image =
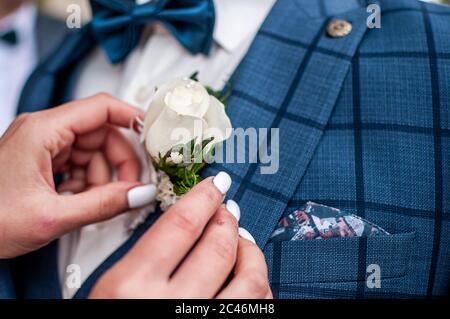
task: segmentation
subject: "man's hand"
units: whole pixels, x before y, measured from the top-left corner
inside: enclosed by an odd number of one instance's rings
[[[111,218],[129,208],[127,194],[130,189],[139,185],[140,166],[136,155],[131,146],[118,130],[118,127],[129,127],[131,121],[137,116],[143,116],[142,111],[103,94],[96,96],[37,113],[21,115],[15,120],[0,140],[0,258],[11,258],[37,249],[64,234],[79,227]],[[70,196],[59,196],[55,189],[53,174],[59,172],[87,172],[90,180],[89,190]],[[118,171],[118,182],[104,184],[106,171],[97,167],[111,167]],[[86,188],[85,182],[80,189],[80,180],[73,179],[61,185],[62,190],[82,190]]]
[[[100,278],[91,293],[90,298],[265,298],[272,298],[268,280],[267,267],[262,252],[253,242],[239,237],[235,211],[233,215],[226,208],[231,206],[222,204],[224,196],[222,192],[226,191],[217,180],[227,174],[221,173],[214,178],[209,178],[200,183],[163,214],[159,219],[123,258]]]

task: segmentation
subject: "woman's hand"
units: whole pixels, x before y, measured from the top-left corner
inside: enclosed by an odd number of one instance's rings
[[[0,258],[11,258],[37,249],[71,230],[110,218],[129,209],[148,204],[154,198],[154,186],[137,187],[140,170],[139,163],[132,148],[118,131],[118,127],[127,127],[135,117],[142,114],[134,108],[103,94],[41,112],[22,115],[14,122],[0,140]],[[225,207],[222,203],[231,181],[227,174],[222,173],[199,184],[165,213],[140,239],[127,255],[102,276],[92,291],[91,297],[186,298],[271,298],[264,256],[257,246],[249,240],[239,238],[238,233],[244,237],[252,239],[245,231],[238,231],[239,207],[232,201]],[[64,190],[82,191],[72,196],[58,196],[53,180],[53,174],[57,172],[76,172],[85,171],[83,186],[74,177],[60,187]],[[118,182],[104,184],[110,176],[106,173],[92,167],[111,167],[117,170]],[[94,182],[88,182],[92,175]]]
[[[124,257],[101,277],[92,290],[90,297],[97,298],[272,298],[268,280],[267,267],[261,250],[252,242],[253,238],[244,230],[238,228],[239,208],[235,202],[228,202],[227,206],[223,205],[224,193],[229,189],[230,177],[224,173],[220,173],[214,178],[209,178],[200,183],[161,216],[158,220]],[[239,238],[239,233],[248,239]]]
[[[0,140],[0,258],[11,258],[37,249],[69,231],[86,225],[108,219],[127,210],[129,206],[127,193],[132,188],[139,185],[138,180],[140,172],[139,162],[132,148],[118,130],[118,127],[128,127],[131,121],[142,112],[137,109],[103,94],[77,101],[50,110],[18,116]],[[55,189],[53,174],[58,172],[89,171],[90,167],[92,172],[86,175],[93,179],[88,191],[69,196],[59,196]],[[96,180],[104,180],[104,171],[91,168],[95,167],[112,167],[117,169],[119,182],[111,183],[96,187]],[[80,186],[76,179],[62,185],[63,190],[73,190]],[[152,200],[149,195],[148,201]]]

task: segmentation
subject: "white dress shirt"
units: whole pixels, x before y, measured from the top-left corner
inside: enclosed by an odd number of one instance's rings
[[[124,63],[114,66],[109,63],[104,53],[98,48],[90,56],[82,71],[75,89],[75,98],[81,98],[100,92],[107,92],[129,103],[146,110],[155,87],[173,78],[189,76],[199,70],[199,79],[201,83],[218,89],[222,88],[246,53],[256,33],[276,0],[215,0],[216,20],[214,35],[215,43],[209,55],[192,55],[181,46],[174,37],[159,25],[147,30],[140,45],[127,59]],[[75,264],[79,266],[82,282],[113,252],[130,237],[133,228],[154,210],[154,205],[143,209],[123,214],[105,222],[84,227],[61,238],[59,242],[59,264],[60,280],[64,298],[71,298],[78,289],[66,286],[67,277],[71,274],[66,271],[68,265]],[[154,182],[154,171],[148,164],[142,146],[133,132],[123,132],[130,139],[141,158],[143,168],[141,181],[145,183]]]
[[[0,34],[11,30],[16,30],[18,41],[17,45],[9,45],[0,41],[0,137],[16,116],[17,109],[17,105],[22,88],[28,76],[35,66],[37,62],[37,50],[35,40],[34,28],[36,21],[36,8],[31,4],[27,4],[22,6],[12,14],[0,20]]]

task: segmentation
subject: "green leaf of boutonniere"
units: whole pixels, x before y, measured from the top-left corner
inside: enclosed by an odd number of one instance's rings
[[[176,195],[180,196],[186,193],[194,186],[201,181],[200,172],[202,168],[206,165],[204,158],[210,154],[213,154],[214,148],[208,151],[206,149],[207,145],[214,139],[210,138],[197,143],[195,138],[184,145],[178,145],[162,156],[160,153],[158,161],[153,161],[156,169],[163,171],[169,176],[171,181],[173,184],[173,190]],[[183,156],[183,161],[180,163],[174,163],[172,157],[174,153]]]

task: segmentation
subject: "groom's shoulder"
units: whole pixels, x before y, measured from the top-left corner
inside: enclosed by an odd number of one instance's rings
[[[402,52],[409,53],[410,57],[415,56],[411,53],[417,52],[416,56],[421,55],[427,56],[430,49],[429,45],[432,44],[432,49],[439,53],[447,54],[450,53],[450,39],[447,35],[450,28],[450,6],[416,0],[379,0],[380,12],[380,27],[367,32],[363,42],[361,43],[360,50],[361,54],[370,53],[376,53],[378,54],[392,52]]]
[[[381,18],[392,19],[396,19],[400,25],[401,24],[423,24],[424,16],[435,23],[434,27],[437,29],[446,28],[450,25],[450,5],[434,3],[432,2],[426,2],[422,0],[380,0],[379,3],[381,11]]]

